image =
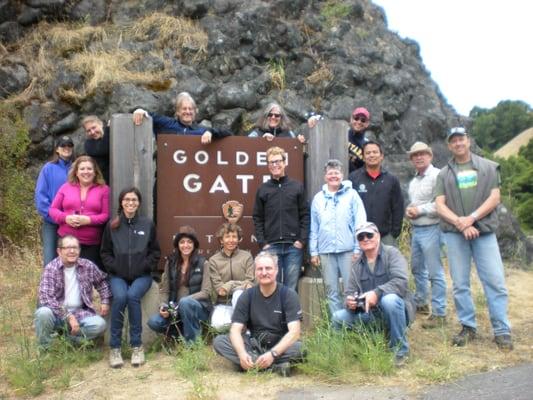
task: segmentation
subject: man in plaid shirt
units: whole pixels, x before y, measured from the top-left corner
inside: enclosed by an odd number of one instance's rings
[[[102,334],[107,324],[103,318],[109,312],[111,293],[105,274],[94,264],[89,260],[79,257],[80,247],[78,239],[70,235],[59,239],[57,251],[59,256],[46,265],[42,275],[39,290],[39,307],[35,313],[35,328],[39,345],[43,348],[49,347],[52,333],[58,330],[65,329],[69,339],[76,343],[83,339],[93,339]],[[97,315],[92,301],[93,287],[100,293],[101,302],[100,315]]]

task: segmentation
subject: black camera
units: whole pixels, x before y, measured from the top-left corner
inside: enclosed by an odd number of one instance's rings
[[[359,295],[358,291],[357,293],[356,291],[353,296],[355,299],[356,303],[355,312],[364,312],[365,310],[366,304],[366,300],[365,295]]]
[[[177,319],[178,313],[178,304],[172,301],[171,300],[168,304],[166,303],[162,303],[160,307],[161,311],[168,311],[171,319]]]

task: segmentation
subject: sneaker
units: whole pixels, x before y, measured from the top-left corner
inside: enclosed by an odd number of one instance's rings
[[[394,361],[395,367],[399,368],[404,367],[408,360],[408,354],[396,354],[395,357]]]
[[[445,326],[446,324],[446,317],[444,316],[439,316],[432,314],[428,317],[428,318],[421,323],[422,328],[427,329],[441,328]]]
[[[469,341],[475,340],[477,336],[476,331],[476,329],[471,327],[465,326],[463,325],[461,330],[458,334],[454,336],[452,340],[452,344],[459,347],[465,346]]]
[[[512,339],[510,334],[504,334],[500,335],[496,335],[494,339],[497,345],[500,350],[509,351],[513,350],[513,346]]]
[[[272,371],[283,377],[289,377],[290,375],[290,363],[288,362],[282,362],[284,363],[273,364],[272,367]]]
[[[123,366],[123,361],[120,348],[113,348],[110,350],[109,359],[109,364],[111,368],[119,368]]]
[[[426,305],[417,305],[416,308],[416,313],[424,315],[430,315],[430,308],[428,304],[424,304]]]
[[[144,351],[142,347],[133,347],[132,349],[131,364],[132,366],[137,367],[145,363],[145,358]]]

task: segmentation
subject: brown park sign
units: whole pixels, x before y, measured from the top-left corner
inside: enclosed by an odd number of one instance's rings
[[[157,138],[157,230],[163,256],[172,253],[172,242],[174,235],[182,225],[190,225],[196,230],[200,244],[200,253],[207,257],[215,253],[219,248],[219,244],[215,237],[216,229],[227,220],[223,217],[239,218],[239,210],[242,215],[237,223],[243,228],[244,237],[240,247],[256,253],[258,249],[255,238],[252,216],[256,190],[262,183],[270,178],[266,160],[266,151],[269,147],[276,146],[282,147],[287,152],[287,176],[303,182],[303,147],[296,139],[280,138],[269,142],[262,138],[230,137],[215,141],[207,146],[201,145],[199,136],[166,135],[160,134]]]

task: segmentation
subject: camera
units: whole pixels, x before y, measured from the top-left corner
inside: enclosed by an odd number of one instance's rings
[[[177,319],[178,315],[178,304],[172,301],[171,300],[168,304],[166,303],[162,303],[160,307],[161,312],[162,311],[168,311],[172,320]]]
[[[364,295],[359,295],[359,293],[358,292],[354,292],[353,296],[355,299],[356,303],[355,312],[363,312],[365,311],[366,303],[366,299]]]

